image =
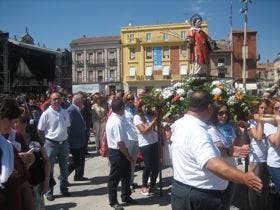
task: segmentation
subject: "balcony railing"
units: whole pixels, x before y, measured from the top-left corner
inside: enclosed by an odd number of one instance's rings
[[[108,65],[112,66],[116,66],[117,64],[117,59],[108,59]]]

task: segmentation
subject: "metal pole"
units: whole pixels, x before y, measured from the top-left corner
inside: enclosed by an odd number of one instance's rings
[[[246,93],[246,67],[247,51],[247,27],[248,15],[247,17],[248,13],[248,0],[245,0],[244,17],[245,17],[244,26],[244,32],[243,49],[242,51],[243,55],[243,72],[242,70],[243,85],[244,90]]]

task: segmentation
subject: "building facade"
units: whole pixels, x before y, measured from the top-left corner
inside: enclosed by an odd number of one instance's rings
[[[101,91],[107,94],[113,90],[118,90],[123,89],[121,83],[121,77],[122,79],[121,70],[121,49],[120,36],[91,37],[89,38],[85,37],[75,40],[73,40],[70,44],[72,55],[72,73],[73,91],[75,92],[79,90],[89,92],[96,92]]]
[[[230,44],[230,41],[226,40],[216,40],[213,45],[212,48],[212,52],[210,56],[210,75],[214,77],[224,78],[228,78],[232,76],[232,62],[231,58],[232,54],[232,48]]]
[[[66,49],[60,50],[62,49],[58,49],[56,50],[61,53],[56,56],[56,63],[55,80],[55,84],[56,84],[72,93],[72,55],[70,51]]]
[[[273,63],[274,73],[274,83],[279,85],[277,86],[280,86],[280,53],[278,53],[276,58]]]
[[[158,87],[164,87],[169,85],[175,81],[181,81],[187,78],[190,72],[189,53],[184,42],[186,38],[187,33],[191,26],[190,23],[176,23],[172,24],[149,25],[139,26],[130,26],[121,28],[122,55],[123,67],[123,84],[125,90],[136,90],[141,88]],[[208,30],[207,22],[203,22],[202,28],[206,33]]]
[[[234,30],[231,32],[233,51],[233,68],[232,77],[235,79],[242,79],[243,62],[242,45],[243,47],[244,37],[244,31],[240,30]],[[257,60],[256,51],[256,36],[257,32],[255,31],[247,31],[247,44],[248,48],[246,58],[246,79],[252,80],[256,79]]]
[[[268,61],[266,62],[268,63],[258,63],[257,66],[257,78],[259,85],[260,89],[264,90],[267,89],[271,88],[274,84],[276,84],[275,78],[274,65],[274,64]]]

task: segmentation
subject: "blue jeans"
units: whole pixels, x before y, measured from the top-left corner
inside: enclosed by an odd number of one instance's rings
[[[51,173],[53,174],[55,160],[58,159],[58,161],[60,169],[60,189],[61,193],[69,192],[68,191],[67,185],[68,187],[68,167],[69,149],[69,145],[68,141],[65,141],[61,144],[57,143],[53,141],[46,140],[44,146],[46,150],[47,156],[49,157],[51,165]],[[50,187],[46,195],[53,195],[53,192],[54,186]]]
[[[280,193],[280,168],[277,168],[268,166],[269,172],[271,176],[271,178],[274,184],[275,184],[275,188],[278,193]]]

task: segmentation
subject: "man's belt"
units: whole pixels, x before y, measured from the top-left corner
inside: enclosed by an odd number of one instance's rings
[[[60,144],[66,143],[67,141],[67,139],[62,141],[58,141],[46,138],[45,139],[53,143]]]

